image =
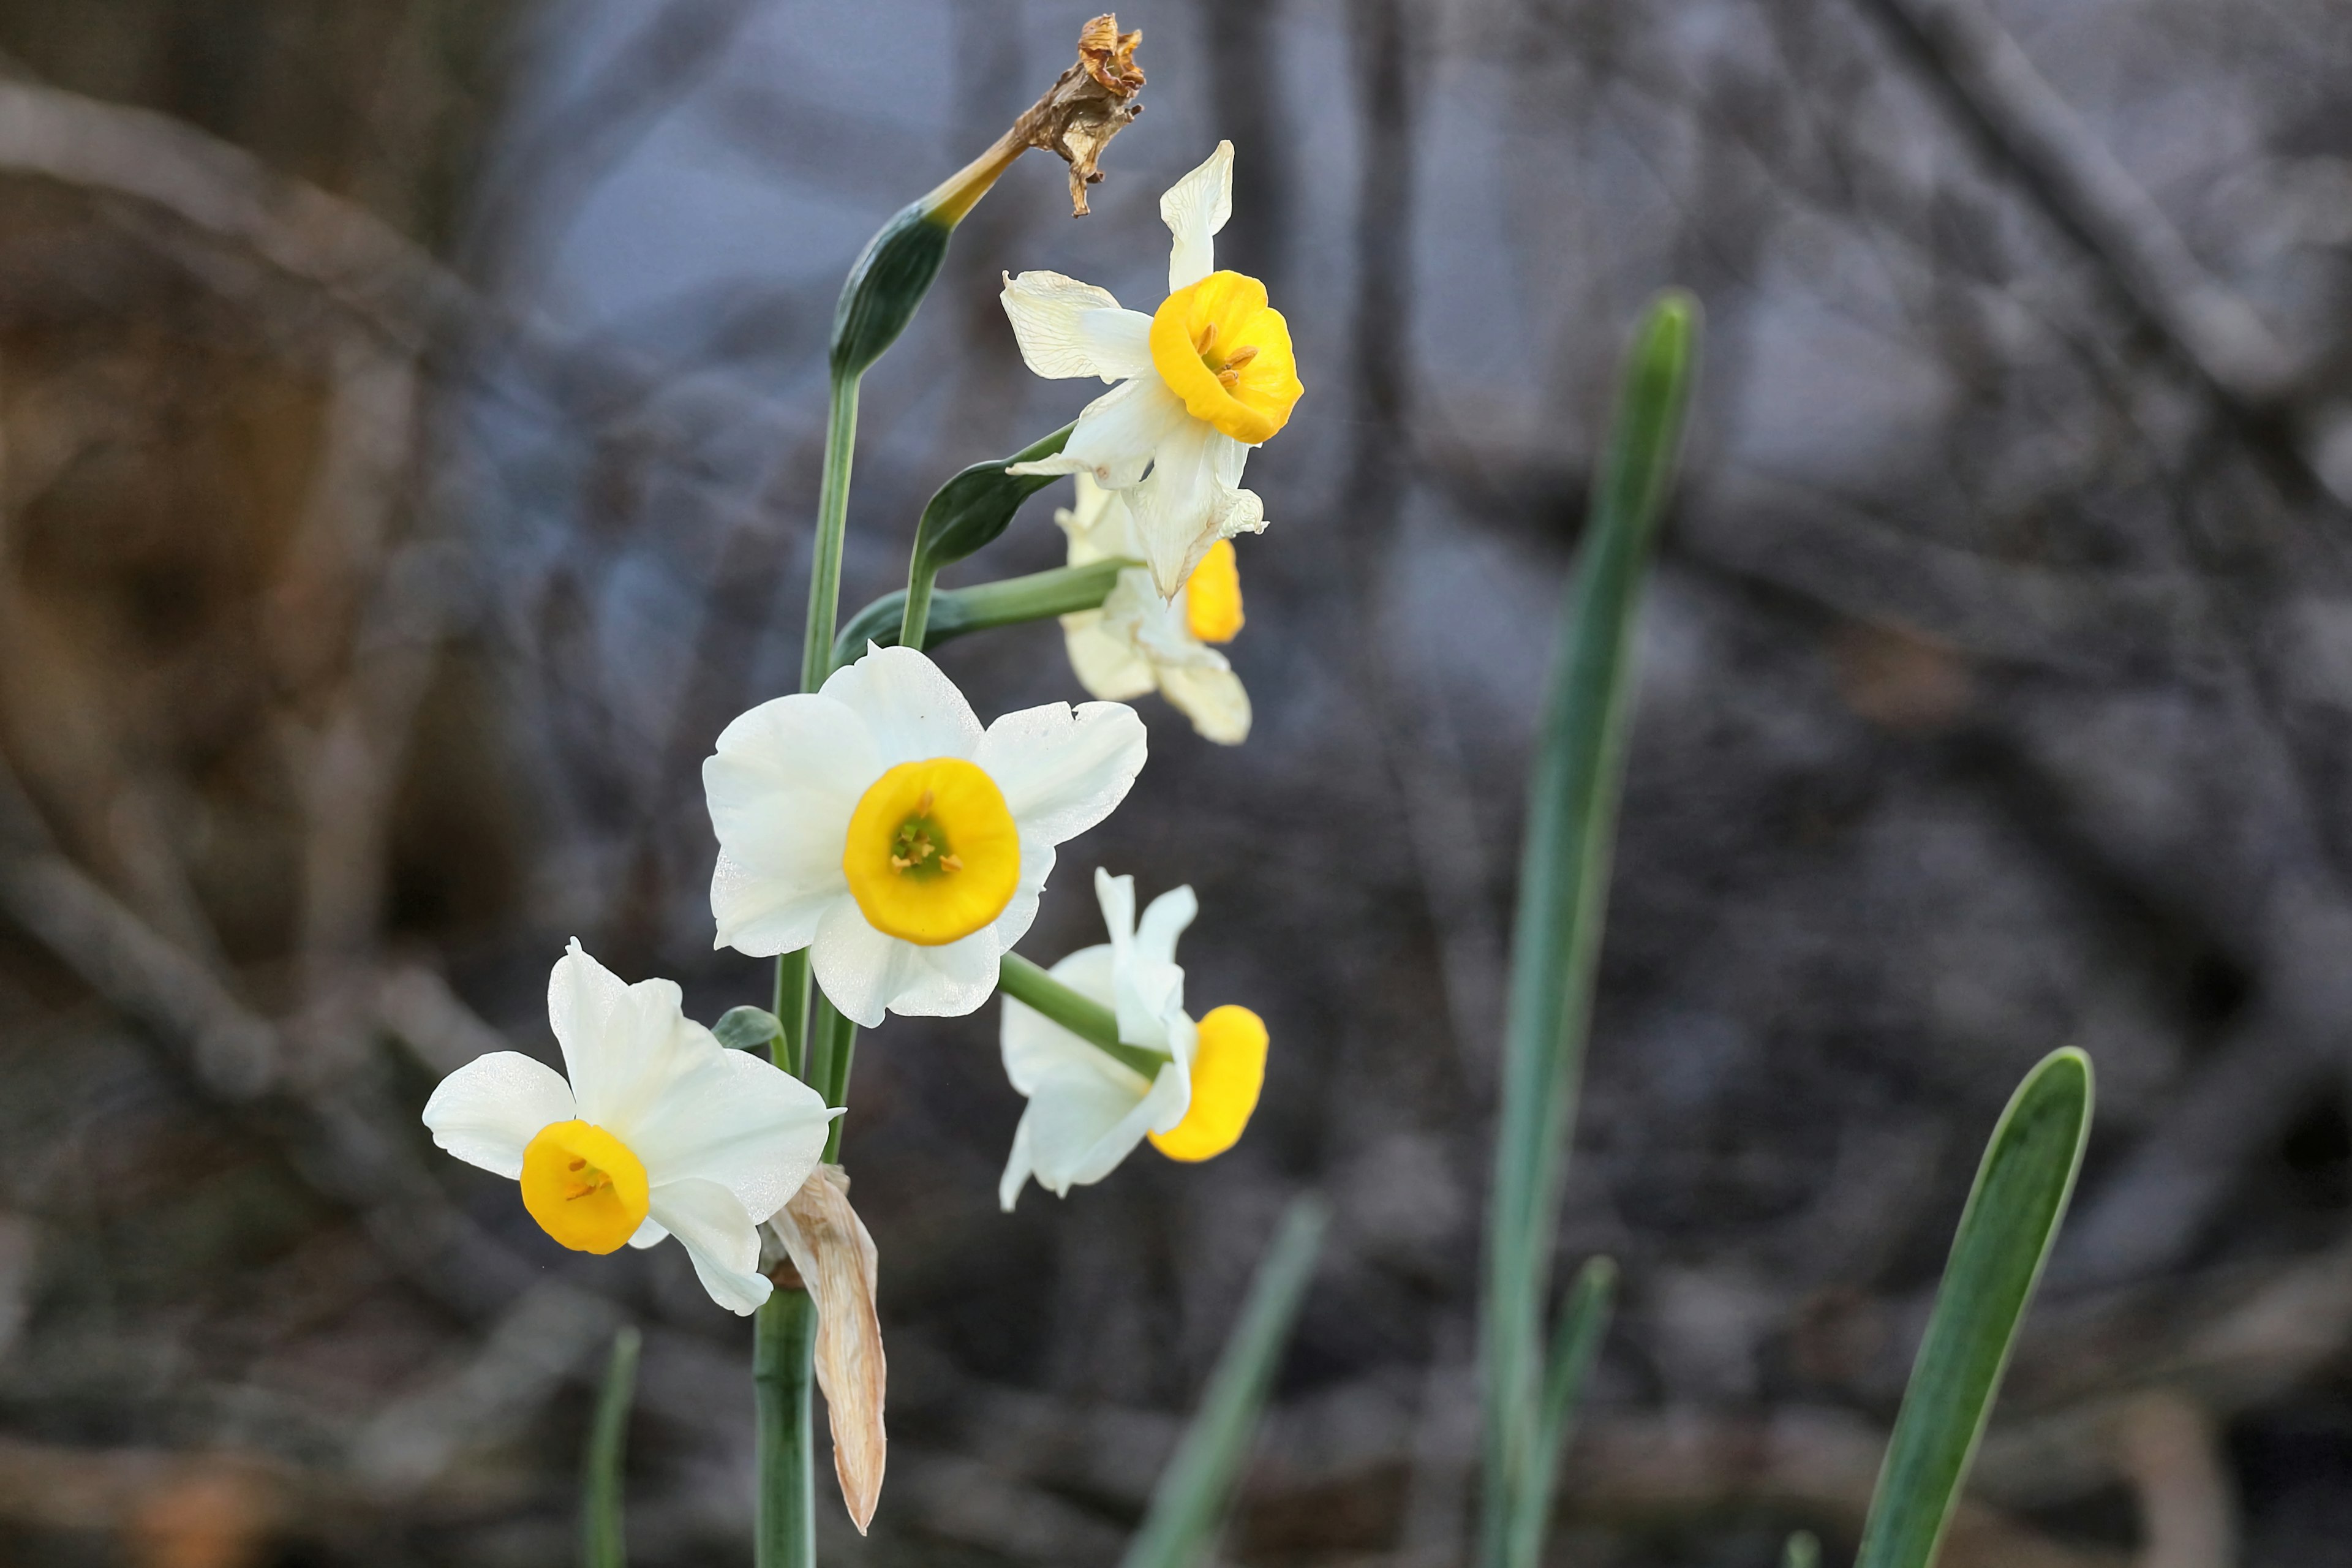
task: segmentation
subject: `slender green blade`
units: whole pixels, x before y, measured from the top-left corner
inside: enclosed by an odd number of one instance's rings
[[[1123,1559],[1122,1568],[1191,1568],[1202,1560],[1227,1509],[1237,1473],[1247,1454],[1277,1362],[1309,1283],[1329,1215],[1327,1205],[1309,1194],[1293,1201],[1256,1274],[1236,1326],[1226,1342],[1199,1409],[1155,1490],[1146,1517]]]
[[[1821,1568],[1821,1550],[1818,1539],[1809,1531],[1800,1531],[1789,1536],[1784,1549],[1783,1568]]]
[[[934,571],[969,556],[1001,536],[1022,504],[1031,496],[1063,476],[1013,475],[1005,471],[1010,465],[1041,460],[1059,453],[1076,425],[1060,428],[1007,458],[991,459],[966,468],[947,481],[926,506],[919,522],[915,553],[919,563]]]
[[[1958,1229],[1936,1303],[1880,1474],[1855,1568],[1927,1568],[1934,1561],[1983,1431],[2016,1335],[2068,1204],[2087,1140],[2094,1095],[2092,1065],[2083,1051],[2070,1047],[2053,1052],[2032,1070],[2015,1092],[1991,1136]]]
[[[1695,300],[1673,291],[1654,301],[1637,332],[1624,368],[1612,429],[1601,463],[1537,746],[1520,871],[1494,1181],[1489,1208],[1481,1343],[1486,1421],[1480,1555],[1485,1568],[1532,1568],[1515,1524],[1541,1464],[1542,1309],[1549,1271],[1565,1140],[1580,1072],[1624,762],[1636,613],[1661,511],[1671,486],[1694,370],[1699,320]]]
[[[1587,1260],[1573,1278],[1557,1324],[1547,1367],[1540,1421],[1538,1465],[1528,1486],[1516,1498],[1515,1552],[1521,1562],[1538,1560],[1562,1457],[1574,1429],[1576,1414],[1612,1315],[1618,1271],[1613,1259],[1600,1256]]]
[[[642,1335],[635,1326],[624,1326],[616,1334],[597,1404],[583,1468],[582,1568],[625,1568],[626,1556],[623,1510],[623,1476],[627,1423],[632,1403]]]

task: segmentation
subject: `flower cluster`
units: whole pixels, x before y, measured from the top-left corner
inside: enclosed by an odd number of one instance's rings
[[[762,702],[725,727],[702,773],[718,851],[709,896],[718,947],[804,963],[837,1017],[870,1029],[889,1015],[966,1016],[1006,985],[1001,1037],[1005,1073],[1025,1102],[999,1189],[1006,1209],[1031,1178],[1055,1194],[1104,1178],[1146,1139],[1173,1161],[1203,1161],[1234,1144],[1256,1104],[1269,1038],[1255,1013],[1230,1005],[1190,1016],[1174,945],[1197,911],[1189,888],[1160,895],[1138,918],[1132,878],[1094,875],[1109,940],[1040,970],[1012,952],[1032,925],[1061,846],[1112,814],[1146,763],[1146,727],[1124,700],[1158,689],[1210,741],[1238,744],[1250,728],[1249,699],[1223,653],[1244,620],[1234,536],[1265,528],[1258,498],[1238,485],[1247,450],[1281,430],[1300,394],[1286,325],[1256,280],[1214,268],[1211,241],[1231,213],[1232,146],[1224,142],[1161,200],[1174,240],[1168,296],[1150,315],[1123,310],[1109,293],[1048,271],[1007,277],[1003,299],[1026,363],[1044,377],[1097,376],[1118,384],[1084,408],[1057,457],[1006,466],[1006,478],[1075,475],[1075,505],[1057,511],[1073,571],[1124,563],[1097,599],[1061,616],[1073,672],[1095,701],[1034,706],[983,724],[908,625],[905,646],[873,646],[808,690]],[[679,988],[665,979],[625,984],[573,942],[551,974],[548,1009],[565,1073],[510,1050],[481,1057],[441,1083],[423,1115],[440,1148],[519,1183],[526,1213],[563,1247],[601,1254],[677,1237],[713,1301],[740,1314],[756,1310],[775,1289],[761,1266],[763,1226],[803,1274],[861,1276],[811,1238],[863,1235],[831,1154],[842,1083],[820,1081],[802,1047],[805,1019],[773,1020],[777,1059],[728,1047],[682,1012]]]

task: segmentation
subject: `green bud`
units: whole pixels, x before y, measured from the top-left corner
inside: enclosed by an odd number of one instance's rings
[[[711,1031],[726,1048],[764,1051],[783,1035],[782,1025],[772,1014],[755,1006],[742,1005],[731,1009],[719,1019]]]
[[[943,221],[931,197],[903,208],[873,237],[850,271],[836,308],[831,351],[831,367],[835,377],[860,375],[883,355],[911,320],[938,273],[952,233],[953,220]]]

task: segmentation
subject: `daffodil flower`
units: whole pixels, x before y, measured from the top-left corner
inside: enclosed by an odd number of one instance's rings
[[[1003,716],[983,731],[963,696],[924,654],[905,647],[877,648],[831,676],[817,693],[780,697],[740,716],[726,728],[703,768],[708,803],[720,847],[710,893],[719,944],[760,957],[808,948],[816,982],[845,1017],[871,1028],[886,1015],[958,1016],[976,1010],[995,989],[1001,954],[1027,932],[1059,844],[1101,822],[1124,797],[1146,758],[1146,731],[1132,709],[1116,703],[1050,704]]]
[[[1267,1029],[1254,1012],[1231,1004],[1214,1008],[1196,1023],[1183,1010],[1184,971],[1174,960],[1176,942],[1196,915],[1196,900],[1188,886],[1160,896],[1136,919],[1133,879],[1097,869],[1096,889],[1111,941],[1071,953],[1047,972],[1065,986],[1114,1011],[1120,1043],[1167,1058],[1152,1079],[1009,995],[1004,1000],[1001,1043],[1007,1075],[1027,1101],[999,1188],[1001,1205],[1010,1211],[1028,1178],[1058,1195],[1108,1175],[1144,1138],[1171,1159],[1196,1163],[1223,1152],[1237,1142],[1259,1099],[1268,1043]]]
[[[1123,571],[1100,608],[1062,616],[1068,656],[1080,683],[1097,699],[1124,700],[1159,689],[1209,741],[1236,745],[1247,737],[1252,716],[1247,692],[1216,645],[1232,641],[1244,622],[1236,552],[1232,542],[1217,540],[1171,601],[1160,598],[1142,568]],[[1054,513],[1068,539],[1068,564],[1075,567],[1114,557],[1137,558],[1143,551],[1126,497],[1082,473],[1076,476],[1077,506]]]
[[[660,978],[626,985],[574,942],[550,974],[549,1011],[567,1072],[509,1050],[485,1055],[443,1079],[422,1114],[437,1145],[460,1160],[520,1182],[526,1210],[553,1239],[572,1249],[606,1255],[625,1245],[648,1248],[675,1234],[713,1301],[739,1314],[750,1314],[770,1296],[771,1283],[759,1270],[758,1227],[793,1197],[817,1165],[834,1112],[810,1087],[751,1053],[726,1050],[704,1026],[684,1017],[678,986]]]
[[[1119,384],[1085,407],[1060,456],[1012,467],[1013,473],[1087,473],[1106,488],[1129,492],[1154,584],[1164,600],[1174,598],[1216,541],[1265,527],[1262,504],[1240,484],[1247,451],[1279,432],[1302,392],[1286,323],[1257,279],[1213,268],[1213,237],[1230,218],[1233,147],[1229,141],[1163,195],[1160,211],[1173,236],[1168,296],[1150,315],[1123,309],[1108,291],[1050,271],[1006,276],[1002,298],[1028,367],[1048,379],[1093,376]]]

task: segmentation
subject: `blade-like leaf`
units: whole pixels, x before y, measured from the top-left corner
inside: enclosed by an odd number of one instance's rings
[[[1519,1562],[1538,1560],[1562,1455],[1573,1432],[1576,1413],[1612,1317],[1618,1269],[1612,1258],[1598,1257],[1587,1260],[1573,1279],[1557,1324],[1548,1364],[1541,1412],[1538,1463],[1530,1484],[1517,1500],[1517,1552]]]
[[[583,1568],[625,1568],[622,1473],[625,1460],[626,1427],[632,1403],[641,1337],[635,1326],[624,1326],[616,1335],[595,1410],[583,1465],[583,1488],[582,1558]]]
[[[1010,457],[978,463],[961,471],[944,484],[926,506],[919,522],[915,553],[919,565],[933,572],[971,555],[1002,534],[1023,502],[1060,476],[1013,475],[1005,471],[1009,465],[1040,460],[1059,454],[1075,425],[1064,426]]]
[[[1991,1136],[1958,1226],[1937,1297],[1880,1474],[1855,1568],[1927,1568],[1934,1561],[1985,1426],[2017,1331],[2066,1208],[2086,1142],[2093,1105],[2093,1071],[2088,1057],[2070,1047],[2043,1058],[2019,1086]]]
[[[740,1005],[729,1010],[712,1026],[712,1033],[726,1048],[765,1051],[783,1037],[783,1028],[776,1016],[764,1009],[751,1005]]]
[[[1693,373],[1699,316],[1695,300],[1671,291],[1654,302],[1638,331],[1625,366],[1611,436],[1598,468],[1579,568],[1570,595],[1531,780],[1516,921],[1494,1182],[1489,1212],[1481,1345],[1486,1419],[1480,1557],[1485,1568],[1533,1568],[1516,1522],[1542,1461],[1540,1394],[1545,1380],[1539,1332],[1568,1129],[1580,1071],[1624,761],[1636,612],[1660,514],[1672,482]]]
[[[1122,1568],[1190,1568],[1202,1560],[1226,1510],[1237,1473],[1247,1454],[1277,1360],[1304,1297],[1328,1222],[1328,1207],[1311,1194],[1293,1201],[1256,1274],[1238,1322],[1225,1343],[1199,1409],[1156,1489],[1148,1513],[1122,1561]]]

